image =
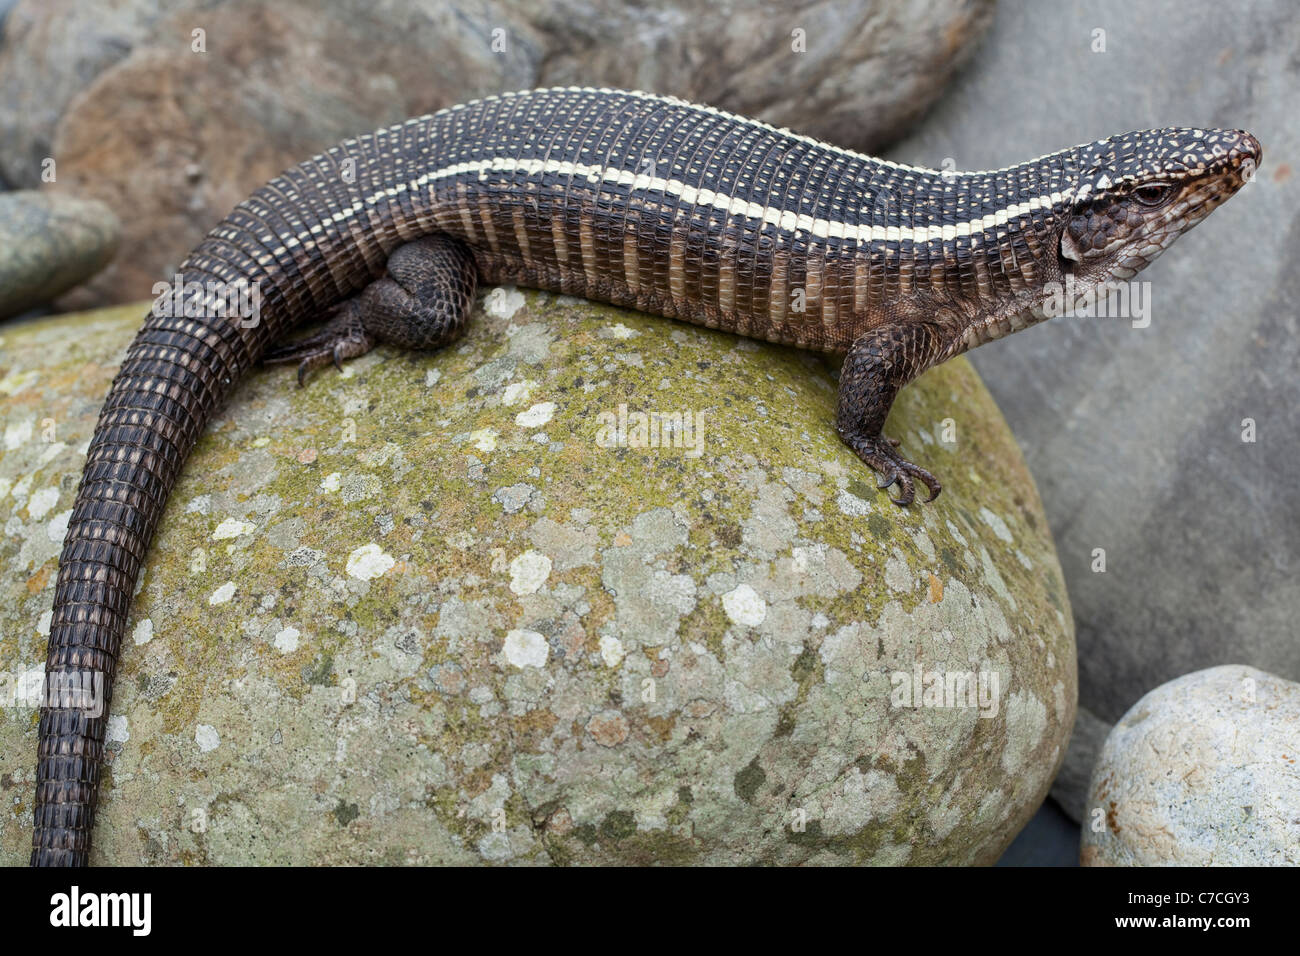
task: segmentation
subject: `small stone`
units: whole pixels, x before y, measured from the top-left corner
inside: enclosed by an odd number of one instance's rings
[[[1138,701],[1113,728],[1096,763],[1084,811],[1080,860],[1083,865],[1157,866],[1298,866],[1300,857],[1300,685],[1247,666],[1227,665],[1194,672],[1161,685]]]
[[[103,203],[52,192],[18,191],[0,194],[0,318],[16,315],[32,307],[48,303],[64,292],[100,271],[112,258],[116,250],[121,227],[116,215]]]

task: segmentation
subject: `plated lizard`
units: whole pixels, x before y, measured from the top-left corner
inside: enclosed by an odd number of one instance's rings
[[[514,283],[593,299],[777,343],[844,356],[834,428],[903,506],[912,503],[918,482],[936,497],[940,481],[904,458],[882,430],[896,393],[919,373],[957,354],[1049,317],[1065,296],[1065,311],[1140,270],[1242,186],[1261,160],[1260,144],[1244,130],[1169,128],[1114,136],[996,171],[944,172],[875,159],[728,113],[653,94],[565,87],[488,97],[348,140],[282,173],[238,205],[185,259],[179,271],[188,292],[156,301],[114,380],[94,432],[59,562],[46,668],[47,686],[98,673],[105,691],[96,711],[53,694],[41,711],[32,862],[40,865],[85,864],[90,846],[112,683],[137,576],[170,490],[203,429],[246,372],[260,362],[296,362],[300,385],[312,369],[365,354],[379,343],[431,350],[453,341],[465,326],[479,283]],[[227,293],[259,290],[256,315],[234,314]],[[317,334],[286,342],[293,327],[316,317],[328,320]]]

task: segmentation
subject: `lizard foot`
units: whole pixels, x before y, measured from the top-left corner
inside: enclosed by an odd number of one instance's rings
[[[940,481],[928,471],[905,460],[895,449],[899,441],[881,436],[874,437],[844,436],[847,443],[863,461],[878,473],[877,487],[885,489],[898,484],[899,497],[890,497],[894,503],[901,506],[908,506],[913,502],[915,495],[915,481],[923,484],[929,491],[928,501],[933,501],[943,490]]]
[[[376,343],[366,331],[361,321],[358,302],[355,298],[346,300],[328,311],[329,320],[321,331],[304,339],[271,348],[261,357],[265,364],[280,364],[298,362],[298,385],[303,387],[308,372],[332,363],[341,370],[343,360],[357,357],[370,351]]]

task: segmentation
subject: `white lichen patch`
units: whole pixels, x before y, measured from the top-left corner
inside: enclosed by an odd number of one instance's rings
[[[369,581],[381,576],[394,566],[396,560],[375,543],[368,543],[353,550],[348,556],[345,567],[346,573],[357,580]]]
[[[728,617],[736,624],[749,627],[756,627],[764,622],[767,612],[767,605],[763,598],[748,584],[741,584],[722,596],[723,607]]]
[[[555,571],[560,572],[592,564],[594,559],[599,540],[599,534],[595,528],[562,524],[544,516],[536,522],[529,531],[529,537],[533,544],[552,557]]]
[[[506,513],[511,514],[523,509],[530,501],[536,493],[536,488],[528,483],[520,483],[498,489],[492,495],[493,500],[498,502]]]
[[[864,774],[855,766],[843,777],[840,787],[831,793],[829,803],[822,815],[822,826],[825,831],[832,834],[850,834],[858,832],[873,820],[893,814],[901,804],[902,796],[895,777],[877,769],[870,769]]]
[[[110,715],[107,722],[106,731],[106,741],[111,744],[123,744],[130,739],[128,719],[125,715]]]
[[[885,582],[891,590],[902,593],[910,590],[915,586],[916,580],[905,559],[897,555],[891,555],[886,561]]]
[[[69,509],[58,514],[48,522],[46,531],[48,540],[55,542],[62,542],[66,536],[68,525],[73,510]]]
[[[207,724],[198,724],[195,733],[195,741],[199,748],[200,752],[206,753],[217,749],[220,745],[220,737],[215,727]]]
[[[601,637],[599,644],[601,658],[608,667],[617,667],[622,661],[625,654],[623,643],[616,637],[607,635]]]
[[[503,647],[503,653],[508,663],[518,668],[531,667],[539,668],[544,666],[549,656],[549,647],[544,636],[534,630],[512,629],[507,634]]]
[[[1013,610],[1017,607],[1015,599],[1009,590],[987,548],[980,548],[981,565],[985,581]]]
[[[598,331],[597,336],[601,338],[605,338],[617,340],[625,340],[637,337],[642,333],[628,327],[622,323],[615,323]]]
[[[133,630],[132,635],[133,643],[138,646],[146,644],[150,642],[154,635],[154,625],[150,618],[146,617],[139,620]]]
[[[347,503],[351,504],[381,495],[383,491],[383,484],[377,476],[367,473],[350,473],[343,477],[341,487],[343,500]]]
[[[529,399],[537,383],[530,380],[510,383],[504,390],[502,396],[502,402],[506,405],[514,405]]]
[[[958,528],[951,520],[945,519],[945,526],[954,539],[964,547],[968,547],[969,545],[967,540],[962,534]]]
[[[217,588],[210,596],[208,602],[211,607],[230,602],[236,592],[236,585],[232,582],[228,581]]]
[[[340,489],[342,481],[342,476],[340,472],[332,472],[324,477],[319,484],[319,489],[328,493],[336,492]]]
[[[57,504],[60,491],[56,488],[44,488],[38,490],[29,497],[27,508],[31,518],[38,521],[44,518],[47,513]]]
[[[34,480],[34,474],[27,474],[14,483],[9,493],[17,503],[21,504],[25,503],[30,491],[31,486]]]
[[[277,632],[273,639],[274,646],[283,653],[288,654],[298,650],[301,633],[296,627],[288,626]]]
[[[472,442],[479,451],[488,452],[495,451],[497,444],[498,434],[495,429],[489,427],[472,431],[468,434],[467,439]]]
[[[1005,521],[986,507],[980,507],[979,515],[1001,541],[1013,543],[1013,536]]]
[[[59,441],[48,444],[37,460],[41,466],[48,464],[61,454],[67,447],[66,443]]]
[[[850,517],[859,518],[869,516],[874,510],[868,502],[846,490],[840,490],[837,495],[836,500],[837,505],[842,513]]]
[[[14,450],[31,440],[34,429],[34,419],[29,418],[22,421],[8,424],[5,429],[3,441],[6,450]]]
[[[935,562],[937,555],[934,546],[928,534],[923,530],[916,530],[911,536],[914,543],[928,562]]]
[[[488,315],[500,319],[510,319],[525,305],[525,297],[515,286],[499,286],[489,291],[484,301],[484,308]]]
[[[519,555],[511,561],[509,568],[510,574],[510,590],[517,595],[533,594],[541,588],[551,572],[552,562],[548,556],[534,550],[528,550]]]
[[[556,409],[556,403],[548,401],[536,404],[515,416],[515,422],[519,427],[532,429],[539,428],[551,421]]]
[[[213,532],[212,537],[213,541],[227,540],[250,534],[255,530],[255,525],[245,520],[234,518],[227,518],[221,522]]]
[[[1001,760],[1001,766],[1010,776],[1019,773],[1024,766],[1028,757],[1039,745],[1047,725],[1047,709],[1044,703],[1027,691],[1016,691],[1005,701],[1006,727],[1006,742]]]

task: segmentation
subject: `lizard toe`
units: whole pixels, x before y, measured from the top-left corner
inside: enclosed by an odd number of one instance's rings
[[[898,497],[891,496],[891,500],[901,506],[911,505],[915,498],[915,486],[918,481],[929,491],[927,501],[933,501],[942,489],[941,483],[934,475],[904,459],[896,449],[898,441],[881,435],[872,437],[846,436],[847,441],[859,457],[877,473],[876,487],[885,490],[897,485]]]
[[[333,316],[321,330],[306,338],[274,347],[264,353],[261,360],[265,364],[299,363],[297,375],[299,386],[304,386],[309,373],[332,362],[341,372],[343,360],[363,355],[374,347],[375,341],[366,331],[357,310],[355,300],[347,300],[326,313]]]

